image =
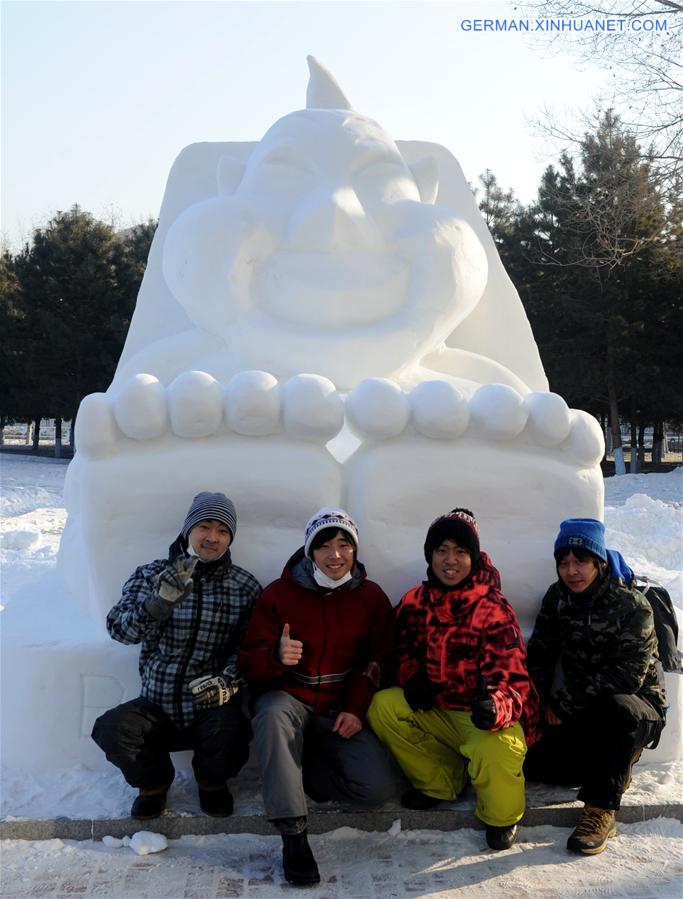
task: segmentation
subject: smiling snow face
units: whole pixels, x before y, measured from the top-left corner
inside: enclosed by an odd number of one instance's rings
[[[431,158],[410,169],[393,141],[377,123],[348,109],[313,108],[291,113],[272,125],[243,168],[223,158],[217,174],[222,195],[191,206],[173,223],[166,240],[163,263],[165,280],[192,320],[204,330],[224,338],[238,368],[262,368],[282,377],[306,370],[325,375],[344,389],[369,376],[388,376],[414,365],[428,352],[435,350],[476,305],[487,282],[486,254],[471,228],[447,209],[433,205],[437,189],[436,166]]]

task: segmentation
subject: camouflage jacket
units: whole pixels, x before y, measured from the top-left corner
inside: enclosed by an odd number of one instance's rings
[[[528,667],[543,706],[549,705],[562,719],[570,717],[586,708],[594,697],[605,694],[637,694],[648,701],[664,716],[667,707],[662,670],[657,657],[657,643],[651,606],[638,590],[626,587],[607,576],[589,597],[574,596],[559,580],[547,590],[528,645]]]

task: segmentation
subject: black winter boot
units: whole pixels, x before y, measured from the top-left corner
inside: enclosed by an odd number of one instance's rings
[[[165,809],[168,790],[168,787],[162,791],[153,793],[140,793],[133,802],[130,814],[131,818],[139,820],[147,820],[159,817]]]
[[[517,832],[517,824],[505,826],[495,826],[486,824],[485,828],[487,845],[492,849],[498,851],[508,850],[515,843]]]
[[[295,886],[310,886],[320,882],[319,870],[307,840],[307,832],[296,834],[281,834],[283,843],[283,868],[286,881]]]
[[[411,788],[403,793],[400,800],[403,806],[410,809],[421,810],[427,810],[435,807],[441,804],[441,800],[435,797],[430,796],[415,788]]]

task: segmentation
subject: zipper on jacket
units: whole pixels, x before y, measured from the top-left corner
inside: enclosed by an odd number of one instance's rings
[[[183,686],[187,669],[195,647],[201,620],[203,601],[202,579],[197,579],[197,606],[195,619],[191,636],[187,651],[183,662],[176,678],[175,695],[175,706],[181,729],[185,727],[182,698]]]
[[[314,706],[317,713],[322,673],[322,663],[325,656],[327,642],[326,617],[326,600],[332,591],[330,591],[322,595],[321,599],[322,619],[322,632],[323,636],[322,645],[322,649],[318,659],[317,682],[315,686],[315,693],[316,697]]]

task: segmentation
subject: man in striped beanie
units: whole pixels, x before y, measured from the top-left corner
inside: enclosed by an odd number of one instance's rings
[[[238,531],[235,506],[224,493],[202,492],[194,497],[176,540],[169,549],[168,557],[139,567],[124,585],[122,595],[107,617],[107,627],[112,638],[126,644],[142,643],[140,656],[141,696],[106,712],[95,723],[92,736],[113,764],[120,768],[127,782],[140,791],[131,808],[131,817],[142,820],[158,817],[165,808],[167,793],[175,774],[169,753],[185,749],[193,750],[193,767],[198,786],[200,807],[209,815],[221,817],[232,813],[233,801],[225,780],[236,775],[247,759],[251,727],[242,709],[236,661],[256,599],[262,590],[253,575],[232,563],[230,548]]]

